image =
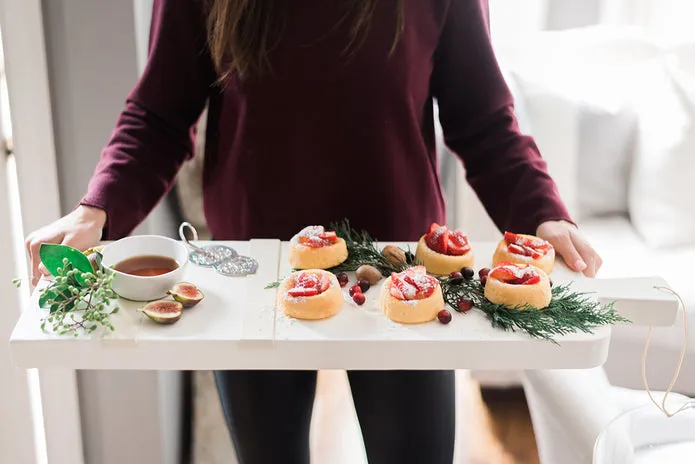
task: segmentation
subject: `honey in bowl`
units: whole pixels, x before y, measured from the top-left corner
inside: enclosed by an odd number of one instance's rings
[[[119,272],[135,276],[148,277],[163,275],[176,269],[180,266],[173,258],[155,255],[142,255],[129,258],[116,264],[113,269]]]

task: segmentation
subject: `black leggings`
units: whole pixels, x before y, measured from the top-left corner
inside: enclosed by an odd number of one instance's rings
[[[455,425],[455,391],[453,371],[349,371],[348,376],[370,464],[451,464],[453,460]],[[309,430],[316,385],[316,371],[216,371],[215,376],[225,415],[240,464],[309,464]]]

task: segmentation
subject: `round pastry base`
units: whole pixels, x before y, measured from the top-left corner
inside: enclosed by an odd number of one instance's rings
[[[379,306],[383,313],[392,321],[404,324],[416,324],[428,322],[433,320],[437,317],[437,313],[443,309],[445,305],[441,288],[438,284],[433,294],[426,298],[418,300],[400,300],[392,296],[390,292],[392,281],[390,276],[384,282],[381,291],[379,301]]]
[[[448,275],[453,272],[459,271],[464,267],[468,267],[473,268],[475,263],[475,258],[472,250],[464,255],[456,256],[445,255],[434,251],[425,243],[425,236],[422,236],[418,242],[416,253],[416,259],[422,263],[426,268],[428,273],[435,275],[444,276]]]

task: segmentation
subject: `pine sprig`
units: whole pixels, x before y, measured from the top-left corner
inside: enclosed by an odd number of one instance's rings
[[[348,251],[348,259],[341,264],[328,270],[333,273],[354,271],[362,265],[370,265],[376,267],[385,277],[390,276],[392,272],[401,272],[410,267],[416,265],[414,256],[410,249],[402,250],[405,254],[406,258],[406,263],[400,263],[389,260],[379,249],[377,245],[377,240],[365,231],[357,231],[350,226],[349,220],[346,219],[339,223],[331,223],[330,228],[335,231],[337,236],[344,239],[346,243]]]
[[[39,306],[49,310],[49,314],[41,322],[41,329],[63,335],[71,334],[77,337],[81,330],[90,334],[100,327],[113,332],[114,328],[110,321],[110,316],[118,312],[118,307],[108,310],[111,300],[118,298],[111,286],[114,274],[107,273],[100,269],[92,273],[74,269],[67,259],[63,259],[63,268],[59,268],[54,283],[40,291]]]
[[[490,302],[484,295],[484,288],[479,280],[452,280],[441,277],[440,282],[446,304],[460,313],[457,303],[459,298],[470,298],[475,306],[485,314],[493,326],[508,331],[522,331],[532,337],[546,340],[556,343],[554,337],[577,332],[591,333],[597,327],[604,325],[631,322],[616,313],[613,302],[603,305],[586,294],[572,291],[569,284],[557,285],[552,288],[552,300],[548,307],[540,310],[529,306],[525,306],[509,309],[501,305]]]

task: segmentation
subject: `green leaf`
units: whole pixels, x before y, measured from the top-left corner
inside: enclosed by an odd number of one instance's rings
[[[90,261],[83,253],[76,249],[65,245],[51,244],[44,243],[40,247],[39,253],[41,261],[50,273],[57,278],[58,274],[58,269],[63,267],[63,259],[67,259],[73,268],[77,269],[83,273],[91,273],[93,270]]]

